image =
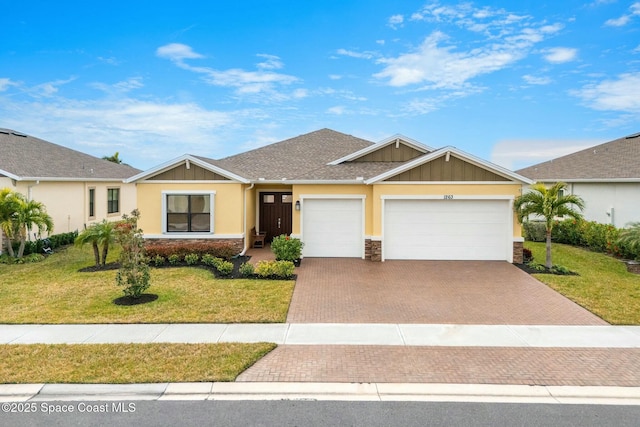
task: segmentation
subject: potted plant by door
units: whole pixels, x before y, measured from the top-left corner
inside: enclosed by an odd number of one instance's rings
[[[294,265],[299,266],[301,261],[301,254],[304,243],[299,239],[293,238],[284,234],[273,238],[271,245],[271,251],[275,254],[276,260],[292,261]]]

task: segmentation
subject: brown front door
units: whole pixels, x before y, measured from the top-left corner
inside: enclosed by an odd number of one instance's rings
[[[291,235],[292,229],[292,221],[293,199],[291,192],[260,192],[260,232],[266,232],[266,240],[270,241],[276,236],[283,234]]]

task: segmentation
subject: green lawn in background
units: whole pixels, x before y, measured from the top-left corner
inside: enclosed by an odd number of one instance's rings
[[[546,274],[535,274],[534,277],[611,324],[624,325],[640,325],[640,275],[627,272],[624,263],[614,257],[572,246],[553,243],[552,248],[552,260],[553,264],[561,265],[579,274],[578,276],[566,276]],[[524,246],[532,251],[536,263],[544,264],[545,256],[545,243],[525,242]]]

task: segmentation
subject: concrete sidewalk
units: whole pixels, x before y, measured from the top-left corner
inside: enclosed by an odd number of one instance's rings
[[[640,348],[640,326],[570,326],[524,325],[376,324],[296,324],[90,324],[68,325],[0,325],[0,344],[49,344],[164,343],[272,342],[281,345],[349,345],[410,346],[511,347],[613,348]]]
[[[379,401],[483,402],[558,404],[595,404],[640,405],[640,388],[628,387],[610,387],[540,386],[475,384],[414,384],[392,383],[220,383],[204,382],[200,383],[170,383],[114,385],[106,384],[18,384],[0,385],[0,402],[100,401],[183,400],[308,400]]]

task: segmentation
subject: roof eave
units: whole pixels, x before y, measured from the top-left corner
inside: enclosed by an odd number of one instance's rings
[[[202,160],[189,154],[186,154],[179,157],[142,172],[125,180],[126,183],[136,182],[157,174],[176,166],[184,162],[188,161],[203,168],[226,177],[232,180],[247,184],[250,180],[235,174],[229,171]]]
[[[636,183],[640,182],[640,177],[638,178],[540,178],[532,180],[535,182],[554,182],[577,183],[614,183],[623,182]]]

